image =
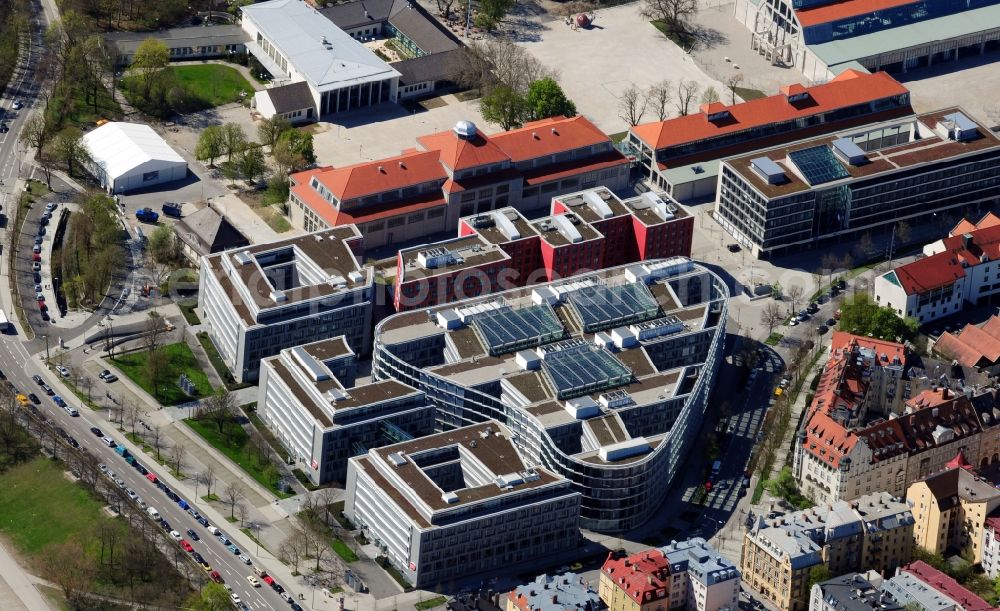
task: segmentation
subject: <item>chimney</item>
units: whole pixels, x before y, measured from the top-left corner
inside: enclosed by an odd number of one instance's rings
[[[962,236],[963,247],[967,249],[971,247],[974,242],[972,233],[964,233]]]
[[[945,386],[941,388],[941,395],[942,399],[948,399],[949,397],[949,388]]]

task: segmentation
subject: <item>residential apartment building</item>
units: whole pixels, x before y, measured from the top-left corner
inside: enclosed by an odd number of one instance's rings
[[[875,586],[861,575],[857,573],[849,573],[820,583],[814,584],[810,592],[809,611],[904,611],[904,607],[897,602],[891,595]]]
[[[365,453],[370,449],[430,434],[434,431],[434,408],[421,392],[391,379],[355,386],[356,358],[344,336],[283,349],[277,356],[262,359],[258,389],[257,410],[278,441],[288,450],[289,456],[316,486],[333,481],[346,482],[347,462],[350,457]]]
[[[905,73],[909,70],[983,54],[1000,48],[1000,15],[996,2],[954,3],[937,0],[916,1],[814,0],[767,0],[763,2],[740,0],[734,4],[734,16],[751,31],[751,47],[770,62],[798,68],[809,81],[822,82],[843,71],[859,67],[872,72]]]
[[[922,324],[958,313],[967,305],[975,306],[992,301],[1000,292],[1000,220],[989,212],[976,226],[964,219],[959,225],[960,233],[951,232],[948,237],[925,246],[923,257],[876,277],[874,290],[877,303],[890,308],[901,316],[914,318]]]
[[[542,574],[530,583],[518,586],[509,592],[503,600],[505,611],[599,611],[605,608],[596,590],[582,577],[576,573],[569,572],[553,576]]]
[[[692,449],[723,350],[728,291],[724,281],[704,267],[681,257],[610,268],[561,281],[511,290],[388,317],[376,326],[373,378],[394,379],[424,391],[436,406],[437,427],[444,431],[495,418],[513,430],[513,441],[527,464],[540,464],[570,480],[582,497],[582,523],[588,528],[603,531],[626,530],[642,523],[657,509],[677,475],[684,456]]]
[[[516,565],[537,565],[549,556],[576,549],[580,537],[578,528],[580,495],[572,490],[567,480],[542,467],[530,467],[520,459],[511,439],[511,432],[498,422],[490,421],[377,449],[350,459],[344,513],[381,551],[394,568],[416,588],[426,588],[490,571],[507,570]]]
[[[960,449],[973,460],[979,461],[982,426],[980,417],[968,397],[956,394],[947,387],[909,397],[916,382],[906,376],[905,348],[899,344],[837,332],[832,336],[830,353],[795,449],[793,471],[802,492],[819,504],[852,499],[868,493],[883,491],[902,497],[911,483],[941,469]]]
[[[1000,372],[1000,317],[993,315],[983,325],[967,324],[957,332],[943,331],[933,345],[933,353],[945,359],[955,362],[962,367],[994,375]]]
[[[886,230],[897,222],[957,208],[994,206],[1000,202],[1000,137],[958,107],[831,131],[824,135],[721,160],[715,215],[724,228],[760,259],[812,247],[818,242],[848,238],[870,231]]]
[[[981,565],[984,572],[990,579],[996,579],[1000,574],[1000,517],[994,516],[987,518],[983,532]]]
[[[599,187],[552,199],[552,216],[529,221],[514,208],[509,207],[459,219],[458,238],[398,251],[393,301],[397,311],[422,308],[541,282],[550,282],[578,274],[643,260],[690,255],[694,218],[688,211],[649,192],[623,201],[607,188]]]
[[[807,87],[797,84],[782,87],[777,94],[730,105],[719,102],[701,105],[699,111],[683,116],[638,125],[630,128],[627,142],[643,169],[646,178],[655,189],[663,190],[682,203],[712,199],[716,193],[721,159],[779,143],[798,140],[834,130],[900,117],[912,112],[908,90],[886,73],[869,74],[855,70],[846,70],[828,82]]]
[[[757,517],[745,534],[740,567],[744,584],[754,589],[766,601],[782,610],[797,611],[807,609],[810,599],[809,572],[812,567],[823,565],[836,575],[863,569],[888,572],[910,560],[914,517],[905,503],[885,492],[863,496],[852,502],[841,501],[771,518]]]
[[[204,324],[219,353],[236,380],[248,382],[257,380],[261,359],[277,354],[280,350],[304,343],[344,335],[354,353],[365,354],[370,350],[374,280],[372,269],[361,265],[362,242],[360,234],[354,226],[346,226],[265,244],[260,244],[201,257],[198,298]]]
[[[916,561],[898,569],[893,577],[883,582],[882,589],[889,594],[903,606],[914,605],[923,610],[930,611],[994,611],[995,609],[979,596],[970,591],[948,575],[934,568],[922,561]]]
[[[733,564],[723,557],[702,538],[695,537],[659,548],[650,549],[620,558],[609,558],[602,567],[599,585],[600,598],[610,611],[653,611],[669,609],[685,609],[693,611],[708,611],[735,610],[739,609],[740,572]]]
[[[915,544],[930,552],[944,555],[946,551],[956,549],[970,552],[973,563],[983,562],[987,518],[1000,506],[1000,490],[971,470],[963,455],[959,453],[944,469],[912,484],[907,491],[907,499],[912,509],[915,522],[914,529]]]
[[[418,147],[389,158],[337,168],[328,167],[292,174],[289,206],[291,223],[308,231],[346,224],[357,224],[369,248],[416,239],[457,228],[459,218],[511,206],[522,212],[547,207],[554,195],[602,185],[613,191],[623,191],[629,184],[630,161],[615,148],[609,137],[583,116],[556,117],[529,123],[515,130],[487,135],[470,122],[461,120],[453,130],[418,137]]]

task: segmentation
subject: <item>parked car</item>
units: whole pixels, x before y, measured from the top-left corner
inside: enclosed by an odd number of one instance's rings
[[[248,575],[246,578],[250,585],[256,588],[261,587],[260,581],[258,580],[256,576],[252,575]]]
[[[139,221],[147,223],[156,223],[158,220],[159,214],[154,211],[151,208],[147,207],[136,211],[136,217]]]
[[[70,373],[69,369],[64,366],[58,366],[57,365],[56,370],[62,377],[66,378],[70,377]]]
[[[52,398],[53,402],[58,406],[63,408],[67,405],[65,401],[59,396],[55,394]]]
[[[38,384],[43,386],[44,382],[40,375],[36,375],[38,374],[32,376],[32,380]]]
[[[162,205],[161,209],[164,215],[174,218],[182,218],[182,208],[181,204],[176,203],[172,202],[167,202]]]
[[[71,436],[67,438],[67,442],[73,447],[75,448],[79,448],[80,446],[79,442],[73,437]]]
[[[41,266],[40,262],[36,261],[32,263],[32,270],[36,272],[40,272],[41,268]]]
[[[20,100],[15,100],[12,104],[12,109],[16,110],[20,110],[23,106],[23,102]]]
[[[179,544],[186,552],[190,553],[194,551],[194,550],[190,543],[183,539],[179,540]]]
[[[195,541],[199,541],[200,537],[197,533],[197,532],[192,529],[187,529],[186,532],[189,537],[193,540]]]
[[[41,403],[40,398],[36,395],[33,393],[29,393],[27,397],[32,403],[36,404],[36,405]]]
[[[96,427],[90,427],[90,431],[96,436],[100,437],[104,437],[104,434],[101,429],[95,426]]]

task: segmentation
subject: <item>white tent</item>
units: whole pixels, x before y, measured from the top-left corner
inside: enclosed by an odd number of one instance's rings
[[[148,125],[122,122],[109,122],[84,135],[82,139],[93,161],[88,169],[109,193],[120,193],[149,187],[185,178],[187,173],[187,162],[177,153]]]

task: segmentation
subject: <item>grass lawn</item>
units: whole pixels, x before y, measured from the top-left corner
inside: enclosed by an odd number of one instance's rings
[[[687,32],[679,32],[669,28],[665,22],[657,20],[649,22],[663,34],[666,38],[674,43],[684,51],[689,53],[695,42],[694,36]]]
[[[335,553],[345,562],[354,562],[358,560],[358,557],[353,550],[351,550],[349,546],[339,539],[335,538],[331,538],[330,543]]]
[[[769,335],[769,336],[765,341],[766,345],[774,346],[778,345],[784,336],[780,333],[774,332]]]
[[[254,454],[248,442],[249,436],[243,427],[233,421],[227,424],[230,437],[228,441],[213,423],[203,422],[190,418],[183,420],[190,428],[225,455],[243,468],[245,472],[271,492],[280,498],[289,498],[290,494],[278,491],[277,484],[280,479],[280,475],[276,468],[269,463],[262,464]]]
[[[447,598],[444,596],[438,596],[427,600],[419,602],[414,606],[417,611],[423,611],[443,605],[447,602]]]
[[[743,87],[734,87],[736,94],[745,101],[748,101],[761,98],[766,97],[765,93],[759,90]]]
[[[199,397],[210,396],[214,391],[206,375],[201,369],[190,348],[184,342],[162,346],[160,350],[165,352],[169,363],[167,372],[161,381],[159,395],[154,394],[152,385],[148,379],[146,368],[148,353],[144,351],[139,351],[117,356],[112,359],[105,359],[120,370],[133,381],[165,405],[173,405],[190,400],[191,397],[184,393],[177,384],[180,374],[185,373],[194,384]]]
[[[240,92],[245,91],[247,96],[253,96],[254,90],[239,71],[229,66],[218,64],[205,64],[201,65],[172,66],[168,69],[173,71],[178,80],[187,91],[191,97],[196,99],[205,107],[212,107],[234,102],[241,102]]]
[[[207,333],[203,331],[197,334],[199,341],[216,371],[219,376],[230,391],[251,386],[249,383],[237,383],[230,372],[218,351],[216,347]]]
[[[47,545],[64,541],[72,534],[80,532],[92,532],[102,518],[101,505],[83,487],[64,478],[61,463],[40,457],[9,470],[0,476],[0,529],[26,554],[35,555],[41,552]]]
[[[122,118],[123,114],[121,107],[108,90],[103,87],[98,88],[96,98],[87,98],[87,88],[81,87],[77,92],[72,105],[65,118],[65,126],[76,125],[82,129],[94,127],[97,121],[102,119],[115,120]],[[59,91],[54,99],[55,103],[50,105],[53,109],[58,106],[58,96],[63,92]]]

